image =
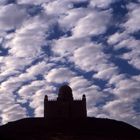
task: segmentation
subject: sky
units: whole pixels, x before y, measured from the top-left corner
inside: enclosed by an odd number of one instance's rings
[[[101,118],[108,118],[126,122],[136,127],[140,128],[140,43],[140,0],[0,0],[0,125],[4,124],[8,122],[28,117],[43,117],[43,108],[44,96],[48,95],[49,99],[56,99],[58,92],[58,88],[67,82],[73,90],[73,95],[75,99],[81,99],[83,94],[85,94],[87,99],[87,108],[88,116],[91,116]]]

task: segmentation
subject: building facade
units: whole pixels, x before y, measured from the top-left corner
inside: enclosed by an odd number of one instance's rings
[[[63,85],[65,86],[60,87],[57,100],[49,100],[47,95],[45,95],[44,102],[44,117],[47,118],[64,118],[68,119],[79,118],[85,118],[87,117],[86,102],[86,97],[87,96],[83,95],[81,100],[74,100],[73,98],[72,89],[67,85]]]

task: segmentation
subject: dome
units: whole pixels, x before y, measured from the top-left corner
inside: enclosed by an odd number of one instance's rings
[[[69,100],[73,100],[72,90],[71,87],[68,86],[68,85],[64,85],[59,88],[58,100],[69,101]]]

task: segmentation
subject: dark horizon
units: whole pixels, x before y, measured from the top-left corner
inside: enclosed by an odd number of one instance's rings
[[[29,117],[43,117],[44,111],[44,96],[47,95],[50,100],[56,99],[58,95],[58,90],[60,86],[67,84],[72,88],[74,98],[78,99],[85,95],[86,99],[87,115],[91,117],[102,118],[108,118],[125,122],[134,126],[140,129],[140,54],[140,20],[139,16],[140,10],[140,0],[54,0],[0,0],[0,125],[16,120]]]
[[[137,129],[126,123],[113,120],[106,119],[88,118],[90,117],[78,119],[80,118],[74,119],[62,119],[58,118],[48,119],[41,117],[43,118],[32,118],[24,119],[9,123],[3,126],[0,126],[0,136],[2,140],[8,140],[6,139],[16,140],[20,139],[21,140],[28,139],[32,139],[36,140],[40,139],[45,140],[45,139],[52,140],[54,137],[59,140],[59,139],[64,140],[86,140],[87,138],[91,140],[120,140],[125,140],[123,139],[132,140],[138,140],[140,137],[140,129]]]

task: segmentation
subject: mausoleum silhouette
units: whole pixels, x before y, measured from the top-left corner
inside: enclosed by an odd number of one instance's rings
[[[74,100],[73,97],[72,90],[68,85],[64,85],[60,87],[57,100],[49,100],[47,95],[45,95],[44,102],[44,117],[47,118],[63,118],[67,119],[80,118],[85,118],[87,117],[86,102],[86,97],[87,96],[83,95],[81,100]]]

